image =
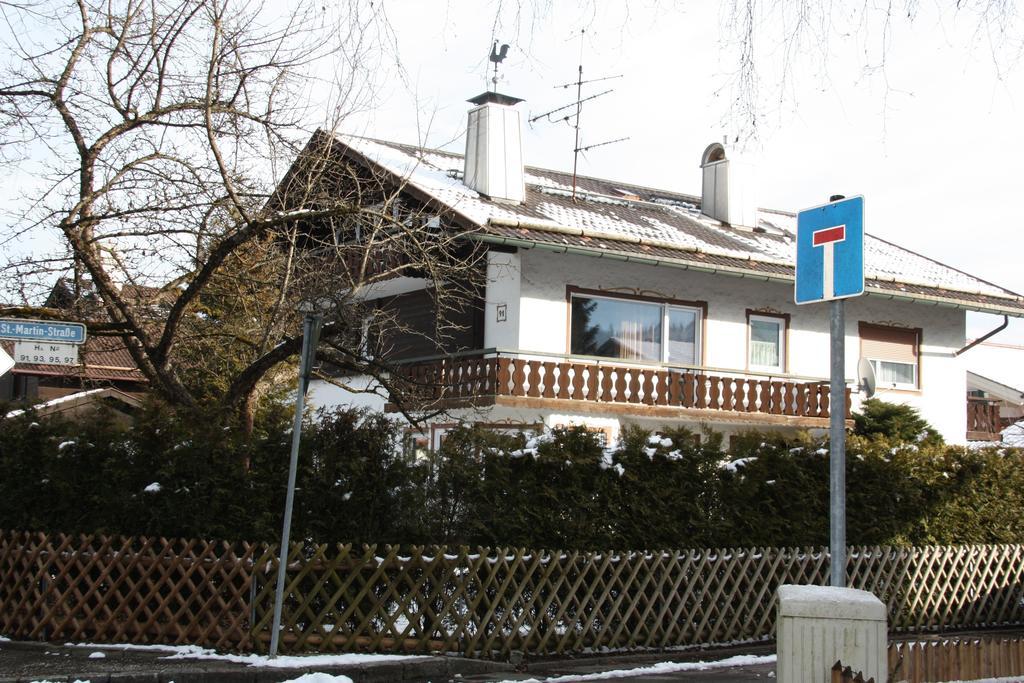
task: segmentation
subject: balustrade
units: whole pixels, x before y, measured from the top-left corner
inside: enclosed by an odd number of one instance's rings
[[[498,354],[488,357],[453,357],[406,366],[401,373],[415,395],[427,401],[448,401],[500,396],[689,408],[803,417],[827,418],[829,414],[829,385],[823,382],[802,382],[764,377],[723,376],[697,370],[636,366],[567,358],[559,360],[517,357]],[[847,410],[849,414],[850,392],[847,388]]]

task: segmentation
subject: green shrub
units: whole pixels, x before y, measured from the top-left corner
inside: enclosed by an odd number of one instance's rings
[[[579,549],[825,545],[828,540],[828,443],[801,435],[788,437],[753,433],[734,438],[727,453],[717,435],[701,442],[685,428],[656,433],[627,427],[615,448],[603,448],[592,432],[576,427],[538,434],[500,433],[468,426],[450,429],[441,448],[420,463],[401,454],[403,427],[382,415],[339,409],[306,421],[297,480],[293,538],[322,542],[415,544],[434,543]],[[173,411],[155,404],[146,407],[131,431],[120,430],[102,410],[91,420],[77,424],[25,414],[0,420],[0,528],[76,532],[95,532],[276,541],[280,533],[291,436],[287,410],[265,413],[250,436],[236,426],[233,417]],[[849,437],[847,465],[848,538],[851,544],[1020,543],[1024,537],[1024,455],[1016,449],[951,447],[929,438],[899,442],[900,431],[886,429]]]
[[[881,437],[889,441],[907,443],[924,441],[942,443],[941,436],[927,421],[922,418],[917,410],[910,406],[886,402],[879,399],[872,398],[864,401],[861,406],[861,412],[853,412],[854,432],[857,436],[872,437]]]

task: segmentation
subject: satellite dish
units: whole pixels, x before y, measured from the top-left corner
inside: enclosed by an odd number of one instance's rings
[[[859,391],[865,394],[866,399],[874,396],[876,389],[876,379],[873,367],[868,359],[861,358],[858,364],[858,371]]]

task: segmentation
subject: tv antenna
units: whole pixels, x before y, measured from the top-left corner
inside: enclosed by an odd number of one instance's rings
[[[578,160],[580,154],[595,148],[609,145],[628,140],[628,136],[583,146],[580,143],[582,104],[614,92],[613,88],[583,98],[582,86],[589,84],[623,78],[622,74],[607,76],[584,80],[582,60],[585,29],[580,29],[580,58],[577,77],[575,81],[559,85],[554,87],[565,89],[576,86],[577,97],[575,101],[530,118],[528,122],[532,124],[541,119],[546,119],[552,123],[563,121],[572,126],[575,133],[573,170],[572,179],[572,200],[576,202]],[[570,113],[552,119],[552,115],[567,111]]]
[[[499,65],[507,56],[509,48],[509,44],[502,44],[499,51],[498,41],[494,41],[489,59],[494,64],[493,69],[492,83],[494,91],[497,92],[497,86],[499,79],[498,73]]]

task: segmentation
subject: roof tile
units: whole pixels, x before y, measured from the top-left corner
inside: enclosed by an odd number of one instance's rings
[[[795,215],[788,212],[760,209],[758,231],[729,226],[699,214],[700,198],[692,195],[583,176],[577,177],[577,201],[572,198],[571,174],[531,167],[525,168],[526,201],[521,205],[494,202],[470,189],[457,178],[464,163],[459,154],[352,136],[337,136],[340,141],[354,151],[400,177],[439,202],[450,207],[493,236],[532,240],[537,242],[657,257],[793,279]],[[979,309],[995,309],[1017,315],[1024,315],[1024,297],[1011,291],[871,235],[865,235],[865,264],[866,286],[875,293],[932,298]]]

